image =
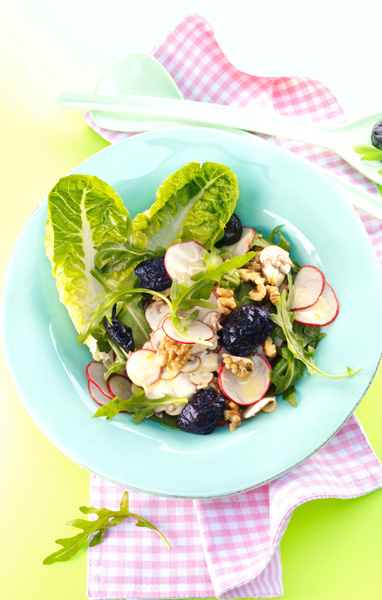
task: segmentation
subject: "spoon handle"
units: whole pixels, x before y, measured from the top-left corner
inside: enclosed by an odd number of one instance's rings
[[[259,133],[282,137],[330,149],[335,149],[336,141],[336,128],[332,128],[313,123],[303,122],[287,117],[271,114],[263,114],[246,109],[200,102],[145,96],[66,93],[59,96],[59,104],[64,107],[124,113],[129,113],[132,124],[140,116],[147,116],[194,125],[215,125],[236,128]],[[120,121],[119,131],[131,131],[131,126],[126,117]]]

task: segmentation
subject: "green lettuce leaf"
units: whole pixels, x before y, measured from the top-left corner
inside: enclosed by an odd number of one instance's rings
[[[158,247],[167,247],[177,242],[193,240],[199,242],[209,249],[222,237],[224,228],[234,210],[239,193],[237,179],[233,172],[227,167],[216,163],[206,162],[202,166],[197,162],[192,162],[173,174],[161,184],[158,190],[155,202],[149,210],[144,213],[137,215],[133,221],[133,229],[135,233],[137,243],[143,248],[154,250]]]
[[[95,309],[95,299],[104,292],[102,285],[90,274],[94,266],[95,247],[105,242],[118,242],[123,243],[132,238],[133,234],[131,219],[118,194],[106,183],[94,176],[84,175],[70,175],[59,180],[48,197],[48,216],[45,243],[46,253],[52,265],[52,272],[57,281],[57,287],[61,301],[67,308],[76,329],[80,331]],[[92,352],[96,351],[95,340],[90,338],[87,342]],[[116,277],[113,273],[108,277]],[[117,276],[123,278],[123,273]]]

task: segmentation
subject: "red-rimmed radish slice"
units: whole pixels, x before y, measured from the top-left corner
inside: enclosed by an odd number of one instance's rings
[[[127,377],[117,374],[112,374],[109,379],[107,383],[108,388],[110,393],[113,394],[113,397],[117,396],[123,400],[126,400],[130,398],[132,394],[131,388],[131,384]]]
[[[195,340],[206,341],[211,340],[214,336],[214,332],[212,328],[208,325],[196,319],[188,328],[187,332],[187,336]],[[176,330],[171,320],[167,316],[162,323],[162,328],[167,337],[178,343],[189,344],[193,343]]]
[[[245,254],[249,251],[251,244],[255,235],[255,229],[248,227],[242,227],[242,235],[239,241],[229,246],[224,246],[224,250],[225,249],[232,253],[233,257],[238,256]]]
[[[336,296],[333,290],[329,284],[325,283],[322,294],[314,305],[306,309],[296,311],[294,321],[300,323],[315,326],[324,326],[330,324],[337,317],[339,310],[339,304]]]
[[[291,307],[291,310],[296,311],[308,308],[317,302],[323,291],[325,283],[325,279],[324,276],[320,270],[314,266],[306,265],[301,268],[295,279],[293,287],[293,295]]]
[[[107,404],[112,400],[114,396],[111,397],[104,394],[101,391],[94,383],[92,380],[88,379],[88,388],[90,395],[94,401],[98,404],[102,406]]]
[[[219,384],[221,389],[226,396],[236,404],[244,406],[253,404],[260,400],[266,393],[270,384],[270,377],[271,365],[263,355],[257,354],[250,357],[254,365],[254,369],[246,379],[240,380],[223,364],[219,371]]]
[[[149,386],[155,383],[160,378],[162,367],[156,362],[156,353],[153,351],[144,349],[140,349],[132,353],[127,361],[126,370],[128,378],[134,383],[139,386]]]
[[[205,266],[203,260],[207,251],[206,248],[199,243],[192,241],[180,242],[169,247],[166,252],[164,259],[164,266],[171,280],[176,278],[179,282],[189,281],[192,276],[205,269]]]
[[[105,375],[107,370],[103,363],[94,361],[92,361],[87,365],[86,372],[88,379],[105,395],[110,399],[113,397],[110,393],[105,380]]]
[[[145,312],[145,317],[151,329],[154,331],[158,328],[161,322],[170,312],[170,308],[164,301],[158,300],[160,301],[155,301],[150,304],[147,308]]]

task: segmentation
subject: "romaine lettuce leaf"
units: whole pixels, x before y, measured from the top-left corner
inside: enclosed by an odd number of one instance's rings
[[[52,272],[57,281],[57,287],[61,301],[67,308],[76,329],[80,331],[96,307],[94,300],[104,293],[103,286],[90,274],[94,266],[95,247],[104,242],[124,242],[132,236],[131,219],[120,197],[110,186],[95,176],[83,175],[70,175],[59,180],[48,197],[48,216],[45,243],[46,253],[52,265]],[[87,342],[92,352],[95,353],[95,339],[89,338]],[[120,279],[124,274],[117,274]],[[116,277],[113,273],[108,277]]]
[[[137,215],[133,221],[133,227],[137,243],[152,250],[160,246],[167,247],[177,242],[192,240],[199,242],[209,249],[222,237],[224,228],[234,210],[239,193],[237,180],[235,174],[227,167],[216,163],[206,162],[202,166],[197,162],[191,162],[173,174],[161,184],[158,190],[155,202],[149,210],[144,213]]]

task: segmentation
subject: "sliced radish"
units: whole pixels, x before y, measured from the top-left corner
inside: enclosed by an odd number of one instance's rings
[[[155,383],[160,378],[162,367],[156,362],[156,353],[153,351],[144,349],[140,349],[131,354],[127,362],[126,368],[127,374],[130,380],[137,385],[141,386],[145,385],[149,386]]]
[[[325,283],[323,291],[321,295],[315,304],[309,308],[296,311],[294,321],[300,323],[315,326],[324,326],[330,324],[337,317],[339,310],[339,304],[336,296],[333,290],[329,284]]]
[[[314,266],[306,265],[300,269],[295,279],[293,289],[293,294],[291,310],[295,311],[305,309],[310,307],[317,302],[323,291],[325,283],[325,279],[324,276],[320,270]]]
[[[270,383],[270,377],[271,365],[263,355],[255,354],[251,358],[254,365],[254,369],[246,379],[240,380],[223,364],[219,371],[219,384],[224,394],[235,403],[239,405],[251,405],[263,398],[269,387]]]
[[[113,397],[117,396],[123,400],[129,399],[132,395],[131,384],[127,377],[117,374],[112,374],[107,383],[108,388]]]
[[[207,251],[206,248],[197,242],[191,241],[187,242],[180,242],[169,247],[166,252],[164,260],[164,265],[168,274],[171,279],[177,279],[181,283],[189,281],[192,276],[205,269],[205,266],[203,260]]]
[[[170,308],[165,302],[160,300],[161,301],[155,301],[150,304],[147,308],[145,312],[145,317],[151,329],[154,331],[158,328],[161,322],[170,312]]]
[[[211,340],[214,336],[214,332],[212,328],[208,325],[199,320],[195,320],[188,328],[187,332],[187,336],[195,340],[206,341]],[[178,343],[189,344],[193,343],[176,330],[171,320],[167,316],[162,323],[162,328],[167,337]]]
[[[105,395],[110,399],[113,398],[107,386],[105,379],[107,369],[102,362],[91,361],[88,365],[86,369],[86,373],[89,380]]]
[[[239,241],[229,246],[224,246],[225,249],[232,253],[233,257],[238,256],[245,254],[249,251],[252,241],[255,235],[255,229],[248,227],[242,227],[242,235]]]
[[[88,379],[88,389],[91,396],[94,401],[98,404],[102,406],[107,404],[112,400],[114,396],[113,397],[107,396],[101,392],[101,390],[96,386],[92,380]]]

